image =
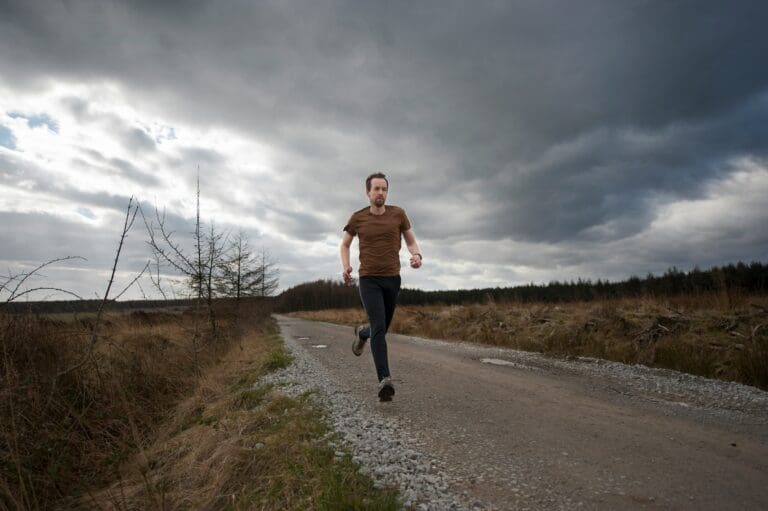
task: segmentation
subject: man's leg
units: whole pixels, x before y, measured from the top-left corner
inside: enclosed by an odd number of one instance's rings
[[[360,296],[369,319],[371,349],[379,381],[390,376],[389,372],[386,341],[385,336],[387,325],[384,292],[378,278],[376,277],[360,277],[359,283]]]
[[[386,320],[386,331],[388,331],[393,318],[396,306],[397,297],[399,293],[401,282],[401,277],[399,276],[385,277],[384,285],[382,286],[383,290],[383,294]]]
[[[393,318],[396,305],[396,301],[400,286],[400,275],[396,276],[380,277],[385,314],[385,335],[388,331]],[[380,380],[379,392],[378,394],[381,401],[391,401],[392,397],[395,393],[394,385],[389,376]],[[383,344],[386,349],[386,342],[384,339]]]
[[[382,289],[384,301],[385,315],[385,333],[388,332],[395,310],[397,297],[399,293],[401,282],[401,276],[395,276],[393,277],[385,277],[385,279],[392,279],[391,282],[384,282]],[[356,331],[360,338],[369,339],[371,336],[370,325],[360,325]]]

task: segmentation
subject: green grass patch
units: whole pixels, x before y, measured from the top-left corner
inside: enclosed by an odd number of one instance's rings
[[[261,405],[266,397],[272,389],[273,385],[269,384],[267,385],[261,385],[244,390],[235,395],[232,405],[232,409],[252,409]]]
[[[364,510],[393,511],[402,508],[395,489],[376,489],[371,478],[360,473],[348,454],[340,457],[336,457],[337,450],[330,447],[324,439],[328,430],[321,411],[305,398],[296,399],[279,394],[270,394],[260,409],[256,410],[247,434],[252,440],[245,442],[255,447],[248,459],[248,464],[240,469],[253,473],[253,481],[258,483],[243,487],[236,497],[220,504],[226,509],[277,509],[295,511],[308,509],[319,510]]]
[[[287,352],[283,346],[279,346],[270,353],[265,361],[263,366],[266,371],[271,372],[288,367],[293,362],[293,357]]]
[[[231,391],[236,391],[253,387],[257,383],[259,379],[262,375],[261,372],[247,372],[240,375],[231,382],[230,387]]]

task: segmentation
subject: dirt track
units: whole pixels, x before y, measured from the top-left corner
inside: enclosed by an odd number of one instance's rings
[[[642,391],[612,377],[596,377],[594,362],[564,362],[508,350],[426,341],[388,334],[390,365],[397,393],[392,403],[377,402],[375,372],[369,347],[360,358],[351,355],[352,328],[279,316],[283,336],[296,338],[315,357],[334,379],[348,387],[365,408],[401,423],[404,436],[422,441],[422,449],[437,459],[452,481],[450,490],[498,509],[768,509],[768,409],[706,404],[691,395]],[[507,365],[480,362],[489,358],[505,361]]]

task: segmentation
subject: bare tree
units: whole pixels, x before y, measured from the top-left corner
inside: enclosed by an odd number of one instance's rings
[[[242,297],[259,296],[263,278],[263,274],[255,254],[252,252],[246,234],[241,230],[229,243],[226,257],[222,258],[219,276],[216,286],[217,291],[220,295],[235,298],[238,302]]]
[[[156,279],[152,278],[153,283],[165,297],[165,293],[160,284],[160,265],[167,265],[186,279],[196,298],[196,319],[200,314],[202,305],[205,301],[211,333],[215,337],[217,333],[216,315],[213,307],[214,289],[214,276],[223,252],[223,244],[222,235],[216,232],[212,223],[207,234],[203,228],[200,213],[200,185],[198,172],[196,195],[196,216],[193,237],[193,252],[190,256],[174,237],[174,233],[166,223],[165,210],[162,214],[156,207],[154,221],[148,221],[142,210],[142,215],[149,237],[148,243],[156,259]],[[193,347],[196,368],[200,335],[199,326],[196,320],[194,324]]]
[[[206,245],[206,261],[203,267],[204,275],[205,293],[210,325],[215,335],[217,331],[215,310],[213,306],[213,300],[215,292],[215,283],[218,278],[217,272],[221,265],[222,257],[224,253],[224,245],[226,240],[223,234],[216,231],[212,222],[208,234],[205,239]]]
[[[273,259],[269,251],[262,247],[257,257],[257,267],[261,281],[258,287],[258,296],[266,297],[273,295],[279,286],[279,270],[277,266],[277,261]]]

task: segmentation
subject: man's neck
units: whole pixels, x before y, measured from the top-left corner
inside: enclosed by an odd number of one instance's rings
[[[383,205],[380,207],[374,206],[376,205],[371,205],[369,209],[370,213],[374,215],[381,215],[385,213],[385,206]]]

